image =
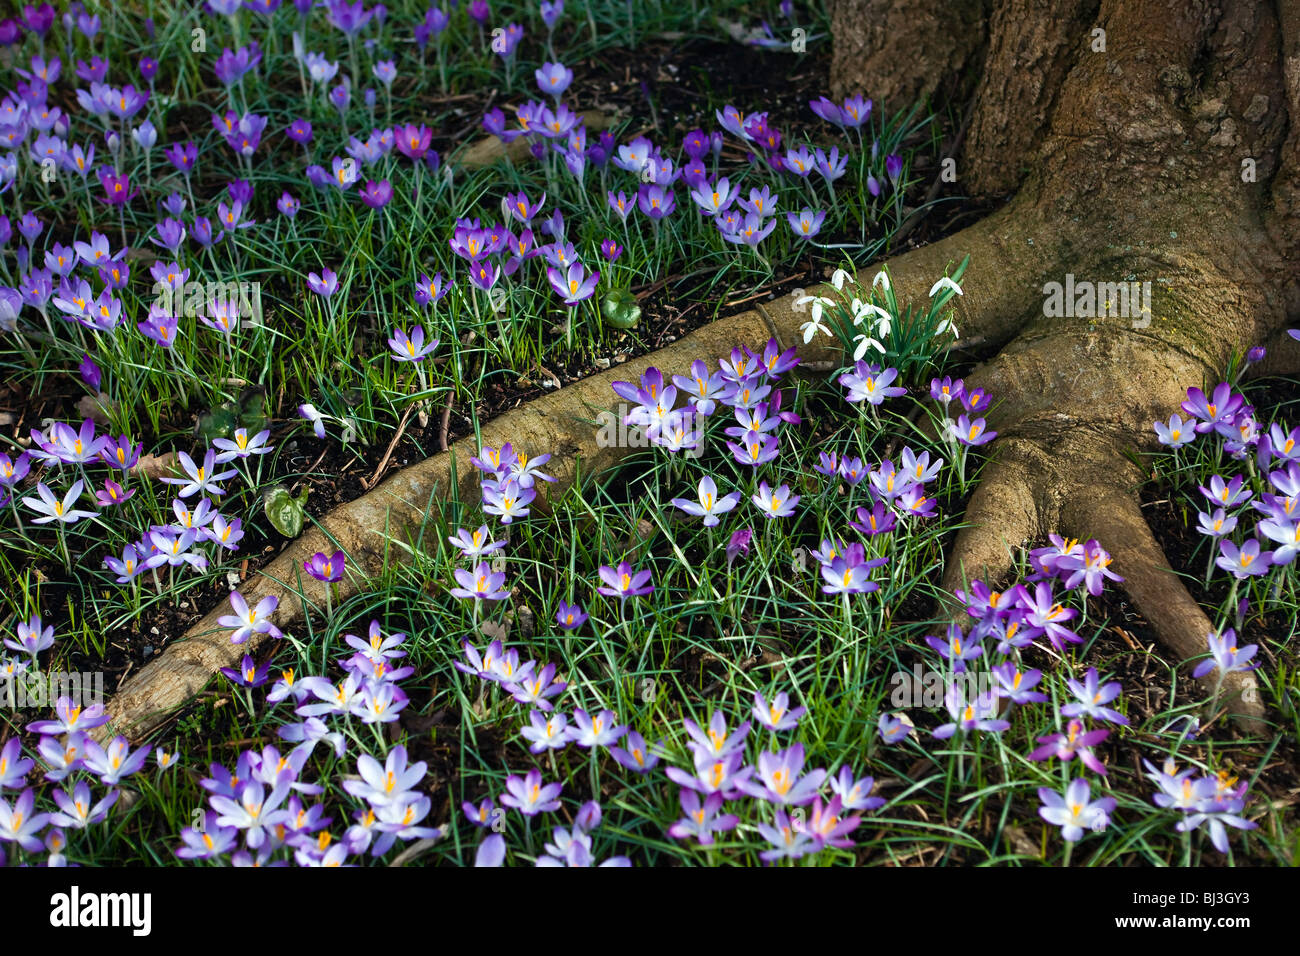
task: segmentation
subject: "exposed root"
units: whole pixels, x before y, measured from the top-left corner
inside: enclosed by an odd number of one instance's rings
[[[1114,570],[1124,578],[1124,587],[1139,610],[1153,626],[1161,643],[1183,661],[1203,657],[1207,650],[1206,637],[1214,627],[1173,570],[1132,495],[1109,488],[1085,487],[1062,510],[1063,527],[1072,537],[1096,537],[1113,556]],[[1265,733],[1264,708],[1259,696],[1257,682],[1252,672],[1235,672],[1223,679],[1221,705],[1226,706],[1240,728],[1251,733]],[[1216,679],[1212,676],[1199,682],[1207,694],[1213,693]]]

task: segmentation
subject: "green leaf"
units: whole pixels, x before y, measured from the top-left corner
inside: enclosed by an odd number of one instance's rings
[[[272,526],[283,535],[291,539],[301,535],[309,489],[305,485],[298,498],[294,498],[287,489],[281,486],[271,490],[264,499],[264,511]]]
[[[601,304],[601,311],[605,321],[610,326],[621,329],[630,329],[637,326],[641,313],[639,305],[634,295],[629,290],[613,290],[605,295]]]

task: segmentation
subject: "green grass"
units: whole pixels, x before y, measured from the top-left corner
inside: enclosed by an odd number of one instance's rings
[[[564,787],[561,810],[530,821],[514,811],[501,818],[512,863],[535,859],[554,825],[571,823],[582,801],[597,793],[605,818],[593,835],[595,856],[628,855],[637,865],[758,864],[774,809],[749,797],[727,803],[741,822],[709,848],[665,836],[682,812],[663,768],[691,766],[683,718],[705,725],[717,709],[731,729],[748,719],[754,691],[809,709],[794,732],[751,731],[745,759],[801,742],[810,767],[874,777],[885,805],[866,814],[850,848],[826,848],[805,864],[1146,865],[1290,862],[1296,843],[1294,813],[1262,796],[1255,783],[1300,730],[1293,634],[1269,638],[1260,683],[1277,731],[1266,739],[1237,738],[1220,726],[1191,741],[1170,723],[1207,711],[1182,662],[1152,658],[1147,676],[1171,693],[1159,708],[1137,707],[1141,688],[1126,680],[1118,707],[1134,719],[1101,746],[1110,774],[1086,776],[1117,804],[1108,827],[1070,845],[1038,817],[1038,787],[1062,790],[1080,766],[1027,760],[1039,736],[1060,731],[1068,677],[1127,673],[1128,653],[1110,637],[1109,604],[1070,597],[1084,642],[1064,652],[1026,651],[1051,701],[1011,709],[1007,731],[933,739],[944,711],[906,706],[917,733],[891,746],[876,733],[903,672],[940,663],[923,638],[944,632],[934,617],[945,556],[978,470],[978,456],[956,462],[926,394],[931,374],[955,373],[934,334],[947,306],[902,315],[889,294],[873,300],[895,316],[884,364],[900,367],[910,394],[877,411],[846,405],[833,379],[787,379],[785,404],[804,424],[781,427],[781,457],[756,471],[737,465],[726,451],[722,411],[710,419],[705,455],[697,459],[646,451],[551,498],[550,508],[510,525],[505,564],[510,600],[477,606],[447,594],[461,560],[446,538],[461,527],[507,531],[472,501],[432,501],[425,521],[356,597],[328,602],[318,581],[292,581],[316,610],[258,661],[339,681],[349,635],[364,635],[371,621],[406,636],[405,719],[386,728],[330,717],[349,744],[343,759],[321,743],[300,778],[318,782],[336,842],[361,804],[341,788],[362,752],[382,757],[399,741],[429,766],[430,824],[446,831],[420,862],[472,863],[481,838],[459,812],[533,766]],[[48,224],[35,250],[100,231],[146,249],[156,201],[175,190],[211,217],[231,177],[253,183],[256,226],[208,249],[187,242],[181,261],[197,281],[258,285],[262,317],[226,342],[189,317],[174,348],[164,350],[132,329],[152,302],[147,259],[132,259],[133,281],[121,295],[127,326],[110,335],[28,309],[0,346],[0,376],[73,422],[83,352],[102,368],[107,433],[142,443],[145,454],[197,449],[239,425],[272,428],[274,452],[241,464],[219,509],[243,521],[248,547],[211,556],[207,571],[163,569],[120,586],[100,562],[172,517],[170,489],[130,475],[131,500],[57,533],[31,524],[34,474],[0,517],[0,632],[37,613],[59,627],[42,669],[80,671],[174,635],[147,628],[195,619],[254,549],[281,542],[262,511],[272,487],[321,489],[333,476],[313,464],[320,450],[349,446],[368,475],[412,406],[476,410],[539,366],[578,369],[651,342],[647,327],[627,333],[600,320],[600,297],[665,281],[675,297],[717,314],[723,302],[767,287],[799,263],[864,265],[887,252],[914,199],[913,150],[938,146],[939,126],[919,109],[872,119],[875,150],[816,121],[783,130],[788,143],[838,144],[851,161],[832,195],[817,177],[798,183],[746,163],[732,141],[719,169],[746,193],[767,184],[782,196],[777,230],[756,250],[726,243],[677,188],[678,213],[656,227],[636,212],[624,227],[604,200],[607,190],[635,192],[635,174],[589,167],[581,188],[556,163],[519,162],[472,170],[459,166],[491,87],[499,105],[524,101],[534,68],[553,53],[569,65],[662,32],[716,38],[716,25],[694,5],[570,3],[552,52],[535,11],[518,12],[530,35],[508,77],[463,14],[422,59],[408,35],[423,6],[396,2],[378,47],[350,46],[316,14],[306,46],[366,75],[377,59],[397,58],[398,84],[369,111],[357,93],[341,118],[317,90],[305,100],[288,39],[298,15],[286,3],[267,28],[260,18],[204,19],[187,5],[141,2],[130,11],[103,4],[104,28],[94,50],[118,67],[143,52],[166,55],[149,111],[160,140],[150,155],[129,144],[120,166],[144,192],[122,218],[99,203],[96,177],[45,182],[24,162],[10,197]],[[202,820],[208,767],[272,744],[293,711],[217,676],[155,742],[181,754],[178,765],[131,776],[105,824],[69,833],[68,859],[83,864],[170,864],[182,830]],[[558,708],[608,709],[661,749],[660,767],[642,777],[577,747],[534,757],[519,734],[530,709],[454,667],[466,639],[479,649],[501,633],[526,661],[553,662],[567,685]],[[503,196],[521,189],[562,212],[579,259],[603,272],[596,299],[566,310],[531,259],[508,282],[502,311],[472,287],[448,244],[460,216],[496,221]],[[343,154],[348,134],[408,121],[433,126],[447,178],[391,153],[365,174],[392,182],[394,201],[375,213],[348,194],[308,186],[303,151],[280,134],[299,115],[315,123],[312,162]],[[931,490],[941,506],[935,519],[903,518],[894,534],[866,539],[847,529],[868,492],[812,472],[821,450],[897,461],[903,444],[947,460]],[[1251,783],[1253,832],[1230,831],[1232,852],[1222,858],[1202,833],[1177,834],[1178,814],[1155,807],[1140,762],[1168,759]],[[255,161],[238,160],[211,127],[208,113],[228,106],[210,68],[216,50],[249,38],[264,37],[262,77],[234,88],[231,105],[270,119]],[[881,590],[843,600],[825,595],[813,549],[834,536],[859,540],[888,563],[874,573]],[[1160,461],[1160,486],[1194,518],[1195,487],[1223,463],[1205,442]],[[714,530],[670,506],[706,473],[742,501]],[[595,596],[599,568],[623,560],[653,572],[654,593],[624,602]],[[387,335],[418,323],[442,344],[423,377],[388,354]],[[1290,570],[1238,590],[1258,610],[1295,621],[1297,604]],[[747,500],[762,480],[802,496],[796,517],[765,522]],[[828,211],[823,243],[797,244],[782,219],[806,203]],[[199,169],[188,183],[161,158],[162,145],[189,137],[200,147]],[[414,304],[412,283],[440,271],[456,285],[431,311]],[[103,473],[69,465],[36,473],[56,491]],[[553,626],[560,600],[580,603],[592,618],[572,634]],[[326,415],[327,443],[316,444],[294,410],[308,401]],[[306,291],[305,275],[331,267],[341,287],[328,301]],[[890,153],[904,156],[898,190],[870,195]],[[754,527],[750,552],[729,565],[722,555],[732,531]],[[36,713],[0,711],[0,736],[19,734]],[[857,331],[845,307],[827,316],[849,350]],[[735,18],[777,20],[774,6],[727,5]],[[277,215],[274,202],[286,189],[304,202],[297,219]],[[1232,597],[1211,588],[1219,623],[1233,617]],[[613,128],[620,145],[645,125],[639,114]],[[207,29],[208,58],[187,53],[198,25]],[[599,258],[606,237],[626,247],[613,265]],[[596,98],[578,82],[566,100],[586,109]],[[650,137],[676,157],[681,131]],[[710,108],[730,103],[727,89],[702,89]],[[797,16],[825,33],[824,11],[802,9]],[[77,113],[83,139],[107,128]],[[982,279],[953,262],[949,273],[967,285]],[[50,809],[52,784],[38,784],[42,809]],[[6,845],[10,862],[40,860]],[[16,259],[6,251],[0,262],[16,281]],[[15,455],[26,435],[0,438]],[[146,15],[158,26],[151,42],[140,24]]]

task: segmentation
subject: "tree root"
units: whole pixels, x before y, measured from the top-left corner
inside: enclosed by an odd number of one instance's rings
[[[418,526],[428,511],[455,495],[462,501],[478,500],[478,474],[468,460],[480,452],[471,437],[453,443],[451,449],[397,472],[367,494],[334,510],[315,528],[308,529],[239,590],[251,605],[269,594],[280,599],[273,620],[284,631],[303,618],[308,600],[293,583],[300,579],[301,564],[317,551],[342,548],[353,571],[338,585],[340,599],[347,599],[376,578],[387,562],[408,560],[408,531]],[[541,486],[534,508],[545,514],[548,495],[561,494],[582,474],[595,474],[617,463],[631,451],[628,443],[600,441],[601,424],[593,424],[603,411],[623,416],[609,383],[616,380],[634,380],[653,364],[666,374],[685,374],[695,359],[727,356],[736,345],[760,350],[771,336],[788,343],[796,338],[797,326],[772,324],[764,315],[751,311],[715,322],[654,353],[573,384],[506,413],[483,426],[480,440],[494,448],[508,442],[535,455],[547,450],[555,454],[547,470],[558,480]],[[235,666],[245,653],[254,653],[266,637],[254,634],[246,644],[234,645],[217,619],[230,611],[224,601],[121,686],[107,707],[111,722],[94,731],[101,740],[121,732],[136,741],[156,729],[199,691],[219,668]],[[800,350],[811,361],[826,361],[830,356],[821,342]]]

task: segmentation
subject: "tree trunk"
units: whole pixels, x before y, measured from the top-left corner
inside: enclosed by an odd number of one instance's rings
[[[833,89],[882,96],[891,107],[906,106],[906,97],[942,88],[946,74],[963,68],[979,41],[984,66],[971,94],[972,121],[957,166],[960,186],[975,197],[1015,194],[1003,208],[965,231],[891,262],[894,273],[914,277],[908,293],[924,297],[930,277],[970,253],[960,332],[1002,349],[968,378],[1002,400],[989,418],[1000,437],[947,566],[945,586],[1007,577],[1015,550],[1057,532],[1078,538],[1096,537],[1112,552],[1129,593],[1167,646],[1183,660],[1205,653],[1210,622],[1177,579],[1138,511],[1134,491],[1144,474],[1124,453],[1154,447],[1153,423],[1177,408],[1188,387],[1216,384],[1232,352],[1265,343],[1272,353],[1265,370],[1300,368],[1300,347],[1280,332],[1300,315],[1300,1],[1206,0],[996,0],[977,25],[947,23],[966,38],[935,44],[935,18],[949,16],[939,0],[909,0],[915,19],[888,14],[904,6],[888,0],[833,0]],[[1093,283],[1150,282],[1150,313],[1052,318],[1044,306],[1047,282],[1066,284],[1068,277]],[[1253,729],[1263,714],[1251,675],[1233,674],[1227,684],[1230,707]],[[859,46],[887,23],[890,56],[863,56]]]

